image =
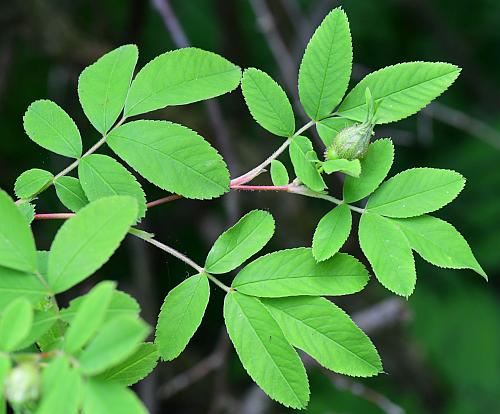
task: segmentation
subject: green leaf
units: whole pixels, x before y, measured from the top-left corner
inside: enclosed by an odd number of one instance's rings
[[[0,190],[0,226],[0,265],[22,271],[28,271],[32,272],[36,270],[36,251],[34,239],[29,225],[10,197],[2,190]]]
[[[73,177],[62,176],[55,180],[55,186],[57,195],[60,200],[65,207],[74,212],[76,212],[82,208],[90,202],[84,192],[79,180]]]
[[[460,69],[454,65],[446,63],[424,62],[408,62],[387,67],[369,74],[352,89],[343,102],[338,111],[339,115],[361,122],[365,120],[367,111],[365,92],[368,87],[377,108],[374,120],[378,125],[397,121],[412,115],[419,111],[440,95],[453,83],[460,73]]]
[[[89,66],[81,73],[78,83],[78,93],[82,107],[87,117],[95,128],[102,134],[106,134],[116,121],[124,106],[138,57],[138,51],[136,46],[128,44],[120,47],[104,55],[93,64]]]
[[[300,100],[308,116],[314,120],[318,120],[330,114],[340,102],[347,89],[351,73],[352,63],[352,45],[348,19],[344,11],[340,8],[336,8],[327,15],[312,37],[307,46],[300,66],[298,83]]]
[[[0,318],[0,350],[7,352],[15,350],[17,346],[29,333],[33,319],[33,310],[30,303],[27,299],[20,297],[9,304],[3,311]]]
[[[303,136],[297,136],[292,141],[289,148],[290,157],[296,174],[300,181],[313,190],[319,192],[323,190],[326,186],[321,175],[317,170],[315,161],[319,161],[315,153],[311,141],[307,138]]]
[[[49,308],[48,310],[38,311],[34,312],[33,322],[31,326],[30,330],[27,336],[17,345],[16,349],[24,349],[38,341],[53,327],[60,318],[58,312],[53,308]]]
[[[319,135],[324,144],[328,147],[332,144],[333,140],[339,132],[343,129],[354,125],[356,123],[351,120],[343,118],[332,118],[334,117],[324,119],[316,123],[316,128]]]
[[[423,216],[406,219],[397,219],[395,222],[406,236],[411,248],[427,261],[437,266],[446,268],[461,269],[469,268],[475,271],[486,279],[488,277],[474,256],[467,242],[459,232],[451,224],[434,217],[425,215]]]
[[[79,158],[82,154],[82,145],[80,133],[75,123],[65,111],[54,102],[47,100],[39,100],[32,103],[28,108],[24,116],[24,128],[29,137],[39,145],[46,149],[61,155],[73,158]]]
[[[147,414],[147,410],[135,394],[130,390],[118,384],[100,381],[100,380],[91,379],[88,382],[83,404],[83,414]]]
[[[152,343],[142,343],[135,353],[119,364],[107,370],[98,376],[98,379],[105,381],[111,381],[126,386],[130,386],[138,382],[150,374],[157,364],[159,356],[156,345]]]
[[[359,241],[362,250],[371,265],[376,277],[386,288],[399,295],[409,297],[412,293],[414,289],[416,281],[416,273],[412,251],[404,234],[392,220],[372,213],[364,213],[361,218],[359,226]]]
[[[76,314],[66,332],[65,337],[64,350],[71,354],[78,351],[93,337],[104,321],[108,307],[110,303],[113,292],[116,286],[115,282],[106,281],[108,282],[102,282],[94,287],[84,298]]]
[[[0,266],[0,310],[4,308],[8,303],[21,296],[26,299],[31,303],[35,305],[42,301],[48,293],[46,288],[40,279],[34,274],[22,272]]]
[[[361,173],[361,165],[358,159],[351,160],[343,159],[338,159],[334,160],[329,160],[321,163],[323,169],[327,174],[331,174],[335,172],[341,172],[347,175],[354,177],[358,177]]]
[[[28,199],[35,195],[43,189],[53,180],[54,176],[50,172],[40,169],[31,169],[22,173],[17,179],[15,183],[14,191],[18,198],[24,199]]]
[[[314,259],[310,248],[295,248],[275,252],[260,257],[243,268],[233,280],[232,287],[236,288],[240,293],[261,297],[280,297],[306,295],[319,296],[330,296],[350,294],[362,290],[368,280],[368,273],[362,264],[354,258],[346,254],[340,253],[328,260],[318,263]]]
[[[394,157],[394,147],[390,139],[381,139],[374,142],[369,146],[366,154],[361,160],[361,173],[359,178],[346,177],[344,184],[343,191],[344,201],[349,203],[357,201],[367,196],[377,189],[387,175],[392,165]]]
[[[109,156],[97,154],[93,154],[83,158],[80,163],[78,168],[78,172],[81,185],[88,199],[92,201],[105,197],[115,195],[127,195],[136,199],[138,206],[138,219],[144,218],[146,210],[146,200],[144,192],[141,186],[130,172],[118,162]]]
[[[312,254],[317,261],[323,261],[331,257],[338,252],[347,239],[351,230],[352,220],[350,209],[347,205],[343,204],[334,208],[319,221],[314,234],[312,246]]]
[[[8,375],[11,368],[11,361],[7,355],[0,355],[0,414],[6,414],[7,411],[4,394],[3,389],[4,391],[4,382]]]
[[[399,173],[382,184],[369,199],[366,209],[372,212],[389,217],[404,218],[417,216],[437,210],[449,203],[461,192],[465,184],[465,180],[463,176],[455,171],[430,168],[414,168]]]
[[[79,360],[82,372],[87,375],[93,375],[98,374],[115,365],[121,362],[134,353],[147,336],[149,332],[149,327],[141,320],[136,317],[126,316],[118,316],[105,324],[94,338],[79,356]]]
[[[34,204],[27,202],[20,202],[20,203],[16,205],[18,209],[26,221],[29,225],[31,224],[35,217],[35,208]]]
[[[78,372],[70,366],[68,359],[64,356],[60,356],[52,361],[44,370],[42,377],[42,399],[35,414],[78,414],[83,394],[82,380]]]
[[[241,86],[244,98],[251,114],[258,124],[275,135],[286,137],[292,136],[295,130],[295,120],[292,107],[284,90],[266,73],[254,68],[244,70]]]
[[[62,225],[55,237],[50,250],[48,266],[48,282],[51,288],[57,293],[67,290],[87,277],[97,270],[108,260],[124,238],[137,215],[137,207],[134,199],[124,196],[114,196],[94,201],[82,209]]]
[[[271,163],[271,177],[272,181],[275,186],[285,186],[289,184],[289,178],[287,170],[285,166],[278,160],[273,160]]]
[[[309,398],[309,389],[307,376],[303,365],[297,353],[285,338],[280,328],[262,303],[256,298],[249,297],[235,292],[226,295],[224,306],[224,318],[229,336],[244,367],[253,380],[260,386],[269,397],[291,408],[303,408],[307,405]]]
[[[319,297],[293,297],[277,299],[265,299],[263,302],[279,325],[288,341],[294,346],[309,354],[323,366],[333,371],[346,375],[365,377],[376,375],[382,371],[382,364],[379,356],[372,342],[355,324],[344,311],[325,298]]]
[[[156,329],[156,337],[155,342],[158,347],[159,353],[163,360],[168,361],[175,359],[185,348],[201,323],[204,314],[209,300],[210,289],[208,279],[205,274],[198,274],[187,279],[170,291],[166,297],[160,312]]]
[[[139,305],[136,300],[125,292],[115,290],[112,293],[111,300],[109,304],[105,315],[104,322],[108,322],[119,316],[128,316],[133,317],[139,315],[140,309]],[[77,298],[71,301],[69,307],[60,311],[61,316],[67,323],[71,325],[80,308],[85,300],[86,295]]]
[[[260,210],[253,210],[240,219],[236,224],[221,234],[212,247],[206,259],[205,268],[209,273],[226,273],[236,268],[264,247],[273,235],[275,226],[273,217],[270,213]]]
[[[207,199],[218,197],[229,190],[229,173],[223,159],[211,145],[195,132],[184,126],[164,121],[152,121],[142,120],[125,124],[112,131],[108,138],[108,143],[113,150],[118,155],[140,174],[148,180],[162,189],[176,193],[188,198]]]
[[[184,48],[165,53],[158,56],[142,68],[133,81],[126,101],[124,113],[128,117],[144,113],[169,106],[186,104],[208,99],[222,95],[235,89],[239,84],[241,76],[240,68],[217,54],[196,48]]]

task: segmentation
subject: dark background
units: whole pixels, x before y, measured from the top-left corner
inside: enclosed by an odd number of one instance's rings
[[[398,300],[373,279],[363,293],[335,301],[365,324],[383,358],[386,374],[358,381],[328,374],[313,366],[309,369],[312,397],[307,413],[500,413],[500,312],[498,275],[500,271],[500,168],[500,2],[496,0],[459,1],[455,0],[302,1],[290,0],[179,0],[170,2],[133,0],[1,1],[0,6],[0,186],[11,193],[16,177],[27,168],[40,167],[58,173],[69,161],[46,151],[27,139],[22,126],[22,114],[33,100],[49,97],[68,111],[78,124],[87,149],[99,138],[84,116],[75,90],[80,71],[108,50],[128,42],[136,43],[140,49],[139,67],[155,56],[185,42],[172,17],[177,16],[190,44],[217,52],[242,67],[255,66],[268,72],[286,88],[291,99],[296,96],[296,69],[307,40],[326,13],[341,3],[350,18],[354,49],[353,83],[368,71],[403,61],[421,60],[448,61],[464,68],[461,77],[444,96],[417,116],[376,130],[378,136],[391,136],[396,144],[396,159],[392,174],[415,165],[454,169],[467,177],[467,186],[456,201],[436,214],[452,223],[464,234],[490,278],[489,284],[471,271],[452,271],[432,267],[416,257],[418,280],[416,291],[408,301]],[[136,388],[153,413],[280,413],[288,411],[269,401],[252,385],[222,333],[221,293],[214,289],[203,325],[185,352],[175,362],[160,364],[153,375]],[[201,262],[218,234],[245,212],[257,207],[270,210],[277,222],[277,231],[266,251],[309,245],[316,222],[332,207],[325,202],[282,193],[240,193],[207,202],[180,200],[150,210],[142,228],[155,232],[158,238]],[[253,123],[239,90],[216,100],[216,106],[200,104],[170,108],[150,114],[153,118],[175,120],[198,131],[223,153],[233,177],[246,171],[267,157],[281,142]],[[165,293],[188,275],[191,269],[140,241],[128,239],[113,258],[96,276],[60,299],[64,303],[103,278],[119,279],[121,289],[132,292],[141,302],[144,317],[153,325]],[[60,222],[34,222],[38,248],[47,250]],[[37,202],[37,212],[64,211],[51,188]],[[143,182],[149,201],[164,195],[160,190]],[[362,258],[356,238],[352,236],[344,249]],[[338,195],[340,182],[331,180],[331,192]],[[365,310],[364,321],[358,312]]]

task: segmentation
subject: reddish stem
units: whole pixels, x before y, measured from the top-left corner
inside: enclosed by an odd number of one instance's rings
[[[230,188],[232,189],[246,191],[286,191],[290,190],[288,185],[284,186],[267,186],[249,185],[245,185],[231,184]]]
[[[155,200],[150,202],[146,204],[147,208],[155,207],[155,206],[159,205],[182,198],[182,196],[175,194]]]
[[[35,214],[34,219],[39,220],[61,219],[67,219],[72,217],[76,214],[74,213],[47,213],[43,214]]]

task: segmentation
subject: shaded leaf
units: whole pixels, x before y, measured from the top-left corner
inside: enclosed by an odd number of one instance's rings
[[[275,186],[286,186],[289,182],[289,178],[287,170],[285,166],[278,160],[273,160],[271,163],[271,177],[272,181]]]
[[[300,181],[313,190],[318,192],[323,190],[326,186],[321,175],[318,171],[316,166],[317,156],[314,151],[311,141],[307,138],[303,136],[297,136],[292,141],[289,148],[290,157],[296,174]]]

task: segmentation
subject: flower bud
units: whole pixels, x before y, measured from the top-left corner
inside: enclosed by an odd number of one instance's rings
[[[38,399],[40,392],[40,374],[37,367],[30,363],[22,363],[16,367],[11,371],[6,379],[4,386],[5,386],[5,394],[7,398],[12,405],[23,405]]]
[[[336,135],[331,144],[327,149],[325,153],[325,160],[344,159],[350,160],[361,159],[366,154],[373,131],[373,124],[366,122],[344,128]]]

